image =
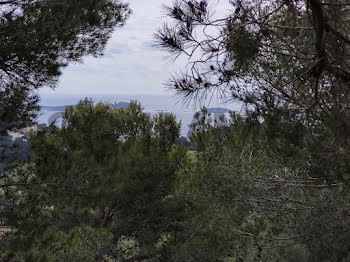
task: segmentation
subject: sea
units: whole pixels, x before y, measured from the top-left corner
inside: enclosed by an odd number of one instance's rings
[[[143,108],[144,112],[151,114],[151,116],[160,113],[172,113],[176,116],[176,120],[181,123],[181,136],[186,136],[190,125],[193,119],[194,114],[199,111],[202,107],[211,108],[223,108],[238,112],[241,110],[241,104],[230,102],[226,102],[218,98],[213,97],[200,100],[189,99],[191,100],[185,100],[178,96],[174,95],[156,95],[134,94],[130,95],[124,94],[97,94],[91,95],[77,94],[73,95],[69,94],[40,94],[40,105],[47,109],[42,108],[37,120],[38,124],[48,124],[48,119],[54,114],[62,110],[58,111],[51,107],[56,107],[70,105],[75,105],[80,101],[86,98],[92,99],[96,103],[100,102],[113,103],[136,101],[140,103]],[[61,119],[57,119],[56,123],[59,127],[62,124]]]

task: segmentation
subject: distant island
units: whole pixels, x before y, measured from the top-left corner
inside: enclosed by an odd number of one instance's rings
[[[76,105],[66,105],[62,106],[41,106],[42,111],[43,110],[52,111],[66,111],[64,110],[68,107],[76,107]]]
[[[130,103],[126,102],[119,102],[117,103],[111,104],[112,108],[127,108],[129,107]]]
[[[229,113],[233,110],[230,110],[226,108],[209,108],[207,109],[208,113]]]

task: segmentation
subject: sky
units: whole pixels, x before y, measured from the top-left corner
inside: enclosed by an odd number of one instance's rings
[[[171,73],[182,71],[186,64],[186,60],[184,57],[179,59],[175,62],[169,58],[166,52],[158,48],[154,47],[154,42],[153,35],[156,31],[167,19],[162,9],[162,5],[167,4],[171,4],[172,0],[129,0],[130,6],[133,12],[125,26],[116,29],[108,43],[103,56],[98,58],[88,57],[84,59],[82,64],[73,64],[64,69],[58,87],[54,90],[45,88],[40,91],[41,95],[78,94],[140,94],[163,95],[172,94],[164,87],[164,83],[169,79]],[[211,0],[220,4],[226,1],[215,0]]]
[[[64,69],[58,87],[53,91],[49,89],[43,89],[40,93],[71,94],[164,94],[168,93],[163,84],[169,77],[171,72],[177,71],[180,67],[185,65],[185,58],[181,61],[173,62],[166,58],[167,53],[159,49],[154,47],[153,36],[159,26],[167,20],[162,10],[161,5],[171,0],[130,0],[129,2],[133,13],[127,21],[125,26],[116,29],[105,50],[103,57],[96,58],[90,57],[85,58],[82,64],[73,64]]]

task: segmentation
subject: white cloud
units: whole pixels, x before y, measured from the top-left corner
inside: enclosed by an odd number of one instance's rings
[[[185,60],[180,60],[174,63],[165,59],[166,53],[152,46],[153,35],[157,29],[166,19],[161,9],[162,4],[170,4],[171,0],[129,0],[133,13],[123,28],[117,28],[109,42],[105,52],[105,56],[98,58],[89,57],[84,59],[84,63],[71,65],[65,69],[61,78],[60,84],[54,92],[57,94],[120,94],[124,93],[131,94],[159,94],[167,92],[163,85],[169,77],[171,72],[176,71],[181,68],[186,64]],[[45,88],[42,93],[53,92]]]

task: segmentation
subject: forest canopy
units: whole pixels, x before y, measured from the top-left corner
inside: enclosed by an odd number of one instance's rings
[[[116,108],[110,104],[86,99],[65,110],[62,126],[41,127],[21,141],[5,139],[0,154],[5,156],[7,168],[0,174],[1,228],[7,233],[0,235],[0,260],[7,261],[150,261],[193,262],[284,261],[348,261],[350,257],[350,168],[349,97],[350,5],[347,0],[234,0],[228,1],[176,0],[163,6],[169,21],[155,32],[156,45],[175,57],[188,57],[188,66],[169,80],[167,86],[185,99],[203,99],[208,95],[219,95],[228,102],[239,101],[245,109],[243,114],[231,113],[227,125],[217,125],[205,107],[193,123],[189,142],[179,137],[181,125],[173,114],[158,114],[151,116],[143,111],[142,105],[134,101],[126,108]],[[128,5],[113,0],[85,1],[0,1],[0,7],[5,4],[0,22],[1,41],[0,58],[1,93],[0,114],[3,133],[32,119],[38,99],[31,91],[43,86],[56,84],[62,68],[89,55],[99,56],[114,28],[123,25],[130,13]],[[224,2],[228,5],[227,15],[215,12],[218,4]],[[62,19],[68,13],[70,19]]]

